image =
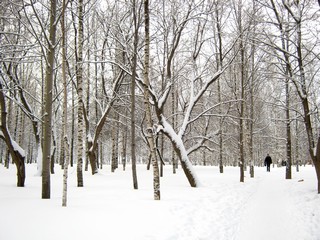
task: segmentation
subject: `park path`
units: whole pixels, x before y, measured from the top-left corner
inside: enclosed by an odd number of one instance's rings
[[[259,183],[255,192],[247,203],[244,210],[239,228],[239,234],[237,234],[237,240],[253,240],[257,239],[262,240],[284,240],[288,239],[292,240],[296,239],[300,239],[296,221],[293,213],[294,203],[290,195],[286,189],[288,181],[293,181],[291,180],[284,180],[284,176],[276,173],[277,169],[271,168],[271,172],[266,172],[260,176]]]

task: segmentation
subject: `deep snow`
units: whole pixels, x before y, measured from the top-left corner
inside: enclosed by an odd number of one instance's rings
[[[264,168],[255,168],[255,178],[251,179],[247,171],[244,184],[239,182],[239,168],[225,167],[225,173],[220,174],[217,167],[208,167],[198,166],[194,167],[202,186],[191,188],[180,167],[175,175],[171,173],[171,166],[165,166],[164,176],[161,180],[161,201],[153,201],[152,178],[152,171],[147,171],[144,165],[138,166],[138,174],[139,190],[133,190],[131,171],[128,165],[125,172],[120,169],[111,174],[109,166],[102,169],[98,174],[93,176],[88,172],[84,172],[84,188],[76,188],[76,167],[69,170],[67,207],[62,207],[62,177],[63,171],[56,166],[56,173],[51,178],[51,200],[41,200],[41,177],[37,176],[37,165],[27,165],[27,174],[26,185],[23,189],[16,187],[16,177],[15,166],[11,166],[9,170],[0,165],[0,240],[19,240],[23,239],[42,240],[73,239],[84,240],[88,239],[97,240],[101,239],[172,240],[201,240],[230,239],[241,240],[260,239],[285,240],[289,239],[320,240],[320,195],[316,193],[316,179],[315,170],[310,166],[302,167],[298,173],[293,171],[293,180],[285,180],[285,168],[272,168],[270,173],[266,172]]]

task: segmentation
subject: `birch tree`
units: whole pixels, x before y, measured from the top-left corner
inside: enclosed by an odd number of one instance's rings
[[[77,181],[78,187],[83,187],[84,184],[83,179],[83,150],[84,128],[84,120],[83,116],[84,112],[83,91],[83,43],[84,33],[83,24],[84,26],[83,19],[83,9],[84,7],[83,0],[78,0],[78,7],[77,11],[78,21],[78,32],[77,30],[78,36],[77,42],[76,57],[76,75],[77,83],[78,105],[78,111],[77,115],[78,127],[78,136],[77,134],[78,143],[77,150],[78,148],[77,171]]]
[[[61,158],[63,158],[64,169],[63,176],[63,187],[62,206],[67,206],[67,188],[68,170],[70,161],[69,160],[69,147],[67,133],[67,128],[68,116],[67,112],[68,108],[68,99],[67,84],[66,65],[67,61],[66,46],[66,37],[67,35],[65,27],[65,16],[66,4],[66,0],[63,0],[62,5],[61,21],[62,41],[62,49],[61,47],[62,55],[62,68],[63,90],[63,113],[62,130],[63,128],[62,135],[63,139],[61,142]]]

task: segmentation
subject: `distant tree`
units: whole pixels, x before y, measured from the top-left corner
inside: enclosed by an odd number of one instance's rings
[[[139,25],[138,6],[140,5],[137,6],[136,0],[132,0],[132,9],[133,27],[134,31],[133,36],[133,53],[131,67],[131,73],[132,71],[131,80],[131,106],[130,108],[131,112],[130,116],[131,120],[131,159],[132,169],[133,185],[134,189],[138,189],[137,171],[136,166],[136,117],[135,113],[136,109],[136,78],[138,50],[139,34]]]

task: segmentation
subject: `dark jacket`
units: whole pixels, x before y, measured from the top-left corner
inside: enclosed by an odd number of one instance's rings
[[[267,157],[266,157],[264,162],[265,166],[268,165],[270,165],[272,162],[272,160],[270,156],[268,154]]]

